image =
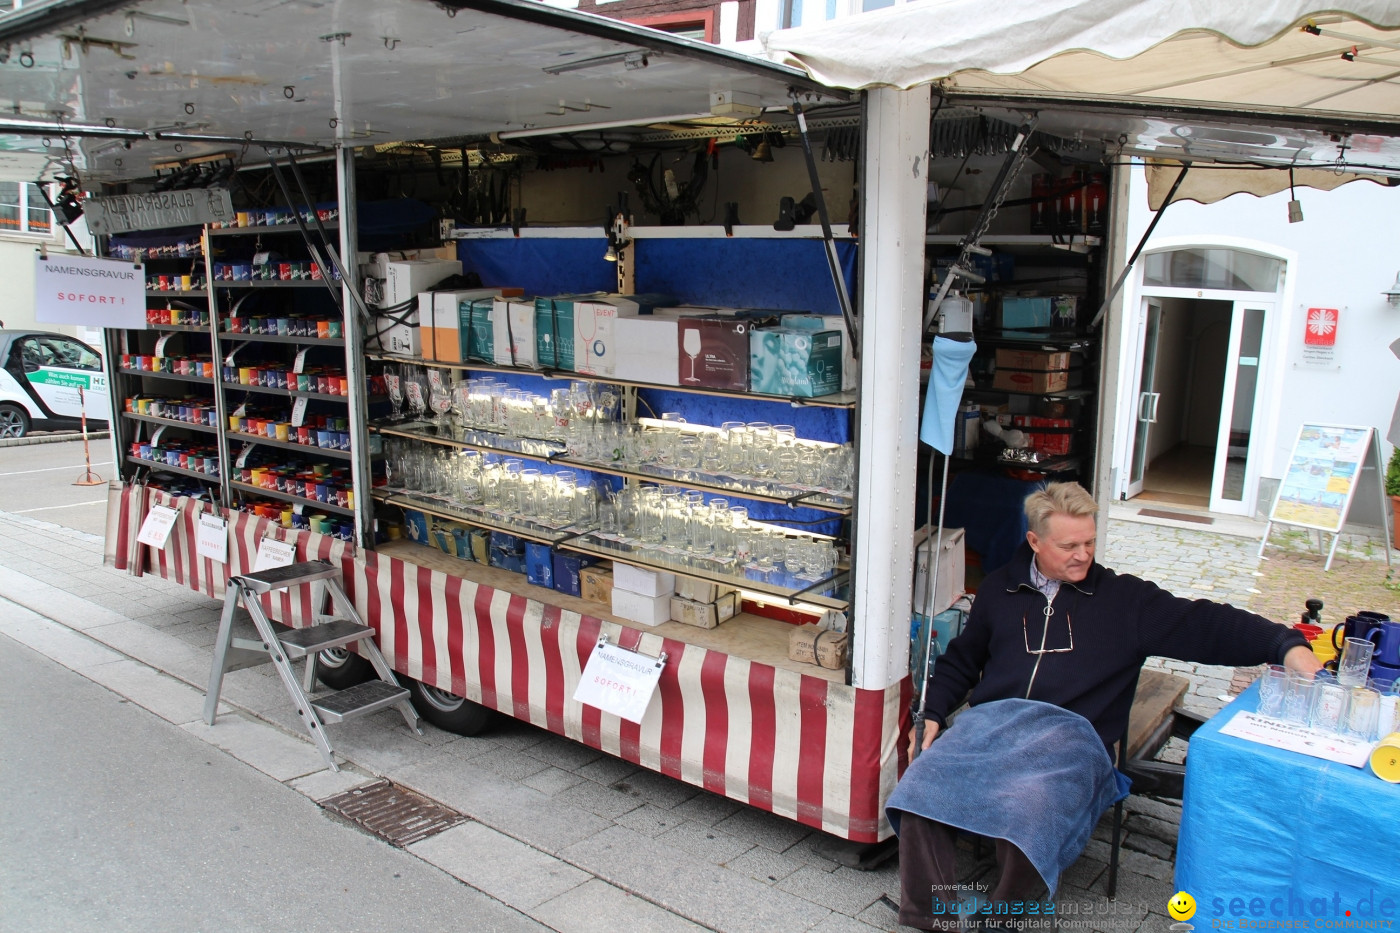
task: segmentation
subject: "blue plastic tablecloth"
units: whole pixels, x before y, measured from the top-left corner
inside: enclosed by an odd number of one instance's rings
[[[1281,921],[1307,921],[1306,929],[1380,929],[1400,927],[1400,786],[1384,782],[1366,767],[1360,769],[1224,735],[1219,731],[1238,710],[1257,711],[1257,683],[1204,725],[1190,738],[1184,802],[1176,862],[1176,888],[1194,897],[1198,911],[1189,921],[1198,929],[1278,929]]]

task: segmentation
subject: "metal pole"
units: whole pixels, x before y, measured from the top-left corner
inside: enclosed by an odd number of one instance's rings
[[[931,656],[933,624],[933,614],[929,611],[926,615],[924,638],[924,655],[918,704],[913,713],[915,740],[911,761],[921,752],[925,729],[924,709],[927,696]],[[930,557],[930,578],[926,595],[926,605],[931,608],[936,597],[941,549],[949,468],[949,457],[943,454],[943,466],[939,500],[937,534],[937,543]],[[930,516],[932,511],[930,502]]]
[[[346,340],[346,370],[350,391],[348,403],[352,444],[352,486],[355,502],[356,540],[361,547],[371,547],[374,540],[374,524],[372,502],[370,496],[372,481],[369,451],[367,381],[364,341],[367,316],[360,315],[358,267],[353,261],[358,249],[358,220],[354,148],[347,145],[337,150],[337,191],[340,220],[340,256],[353,260],[340,272],[345,298],[342,302],[344,332]]]
[[[1161,206],[1155,213],[1147,228],[1113,286],[1107,294],[1094,317],[1088,326],[1089,331],[1095,329],[1100,323],[1110,304],[1122,288],[1141,253],[1165,211],[1172,202],[1190,167],[1190,163],[1183,163],[1181,170]]]

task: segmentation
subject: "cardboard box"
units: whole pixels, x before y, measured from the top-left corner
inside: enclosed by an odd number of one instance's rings
[[[523,300],[504,298],[496,298],[491,309],[494,361],[498,365],[538,368],[535,321],[535,304],[533,300]]]
[[[710,602],[696,601],[673,595],[670,600],[670,619],[681,623],[705,629],[712,629],[736,615],[738,601],[736,592],[731,591],[720,596],[717,600]]]
[[[491,534],[489,530],[472,528],[469,532],[469,544],[473,561],[484,564],[490,564],[490,546]]]
[[[425,513],[415,510],[404,509],[406,535],[409,540],[419,544],[428,545],[434,544],[431,538],[429,517]]]
[[[638,305],[614,295],[606,298],[574,302],[575,333],[574,354],[574,370],[580,373],[602,376],[615,376],[619,350],[615,323],[619,317],[637,315]]]
[[[744,320],[705,318],[683,318],[678,321],[678,341],[679,385],[714,388],[735,391],[747,391],[749,384],[750,347],[749,342],[750,323]]]
[[[1016,370],[998,370],[994,376],[993,389],[1002,391],[1038,394],[1062,391],[1069,387],[1069,371],[1047,372],[1027,372]]]
[[[553,556],[551,552],[551,547],[547,544],[532,542],[525,542],[525,569],[527,580],[531,584],[544,587],[553,588],[554,581],[553,572]]]
[[[833,670],[845,668],[848,650],[848,635],[824,629],[814,625],[805,625],[793,628],[789,636],[789,658],[795,661],[817,665],[824,668]]]
[[[1002,347],[996,349],[995,360],[996,369],[1000,371],[1004,369],[1039,372],[1046,372],[1068,370],[1071,366],[1071,357],[1069,351],[1026,350]]]
[[[417,357],[422,356],[422,348],[419,310],[416,308],[410,311],[392,316],[378,315],[373,320],[374,335],[369,342],[372,348],[375,344],[387,354]]]
[[[580,597],[587,601],[610,606],[612,601],[613,581],[613,575],[610,567],[598,566],[589,566],[581,569],[579,573],[580,589]]]
[[[482,298],[463,301],[459,304],[459,325],[467,359],[495,364],[495,345],[493,320],[494,298]]]
[[[387,262],[382,307],[394,307],[413,300],[417,295],[452,275],[460,275],[463,269],[459,260],[421,259]]]
[[[668,598],[675,592],[675,575],[669,572],[644,569],[618,562],[613,565],[614,587],[649,597],[664,596]]]
[[[542,368],[575,371],[575,301],[582,296],[561,296],[550,298],[535,298],[535,327],[537,360]]]
[[[835,330],[812,331],[803,329],[780,327],[776,328],[755,328],[750,333],[750,390],[757,393],[789,397],[815,397],[832,394],[842,390],[842,333]]]
[[[596,562],[597,558],[563,551],[555,551],[552,556],[553,566],[553,587],[556,591],[573,596],[581,596],[582,592],[581,576],[584,569]]]
[[[464,327],[461,312],[461,303],[483,299],[493,299],[499,296],[519,296],[523,290],[516,288],[485,288],[461,290],[433,291],[420,295],[420,322],[424,329],[423,345],[424,357],[441,362],[465,362],[469,357],[468,335]],[[426,312],[421,309],[421,298],[431,298],[431,310]]]
[[[713,583],[683,576],[676,576],[675,595],[689,600],[701,602],[713,602],[726,592],[736,592],[733,587],[723,584]]]
[[[611,602],[612,613],[621,618],[647,625],[655,625],[670,620],[670,594],[650,596],[623,589],[614,585]]]
[[[653,315],[641,315],[634,317],[620,317],[614,322],[618,351],[614,377],[622,380],[668,386],[679,386],[679,359],[677,319]]]
[[[471,560],[469,536],[470,529],[461,523],[447,520],[434,518],[431,527],[434,544],[445,554],[463,559]]]
[[[944,611],[966,592],[965,530],[960,528],[944,528],[939,562],[937,588],[929,604],[930,556],[937,541],[936,533],[931,534],[928,525],[915,532],[916,549],[915,562],[914,611],[925,616],[934,616]]]
[[[491,566],[517,573],[526,573],[525,557],[525,542],[518,537],[501,532],[494,532],[490,538],[489,561]]]

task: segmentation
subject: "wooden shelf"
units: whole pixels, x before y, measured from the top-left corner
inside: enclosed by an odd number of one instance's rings
[[[788,640],[793,626],[787,623],[746,613],[739,614],[714,629],[703,629],[676,622],[648,626],[614,616],[608,606],[528,583],[524,575],[447,555],[434,547],[401,540],[378,545],[377,552],[415,565],[431,569],[616,625],[649,633],[668,639],[835,683],[844,683],[845,673],[791,660],[788,656]]]

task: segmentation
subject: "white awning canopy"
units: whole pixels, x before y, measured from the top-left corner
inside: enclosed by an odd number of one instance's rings
[[[1074,112],[1072,120],[1041,128],[1095,135],[1120,152],[1204,161],[1250,161],[1400,173],[1400,5],[1391,0],[1350,0],[1340,9],[1317,11],[1317,0],[1264,0],[1252,4],[1183,3],[1178,0],[1007,0],[992,5],[976,0],[919,1],[815,26],[772,32],[764,40],[772,59],[800,67],[821,82],[846,89],[932,84],[948,103],[1038,110],[1048,120],[1057,112]]]

